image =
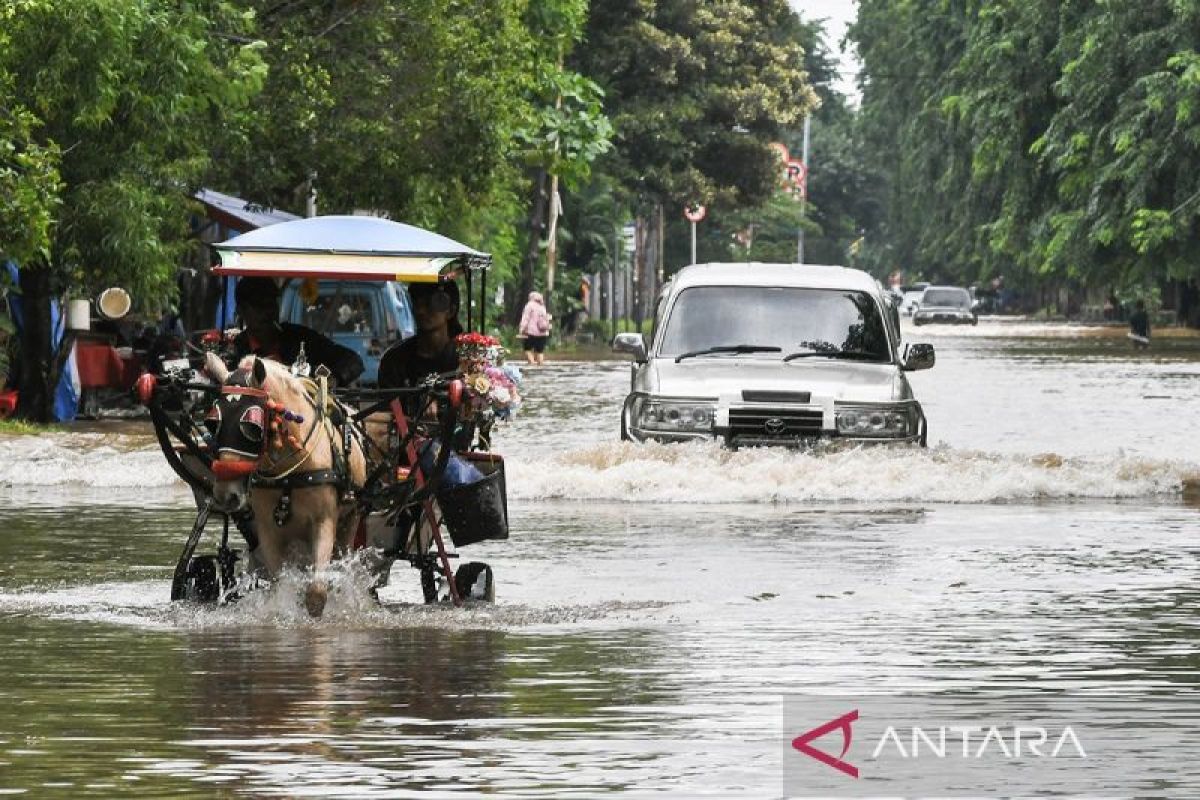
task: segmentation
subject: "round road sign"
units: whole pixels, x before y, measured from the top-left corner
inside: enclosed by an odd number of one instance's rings
[[[696,204],[685,208],[684,213],[685,219],[691,222],[696,223],[702,221],[706,215],[706,209],[704,205]]]
[[[802,161],[793,159],[786,162],[785,171],[785,179],[789,182],[796,185],[801,185],[806,182],[807,170],[805,163]]]

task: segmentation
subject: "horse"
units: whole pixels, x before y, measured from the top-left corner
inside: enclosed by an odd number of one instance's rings
[[[360,432],[351,423],[346,412],[311,381],[293,376],[287,367],[272,360],[247,355],[232,373],[216,354],[209,353],[204,370],[221,385],[221,395],[204,422],[213,438],[213,501],[216,508],[228,514],[249,507],[253,510],[260,560],[272,579],[277,577],[297,544],[307,545],[307,555],[293,561],[299,566],[312,566],[314,573],[305,592],[305,607],[312,618],[322,616],[329,590],[323,573],[336,555],[349,551],[362,513],[353,496],[366,482],[367,465]]]

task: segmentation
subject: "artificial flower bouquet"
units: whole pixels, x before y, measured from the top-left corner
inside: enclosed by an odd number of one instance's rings
[[[486,428],[495,420],[510,420],[521,405],[520,387],[521,376],[519,368],[504,363],[504,349],[495,337],[477,333],[465,333],[456,337],[455,342],[467,395],[465,414]]]

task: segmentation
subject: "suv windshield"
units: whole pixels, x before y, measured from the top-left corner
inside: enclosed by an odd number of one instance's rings
[[[838,352],[853,353],[880,361],[891,361],[883,319],[874,300],[865,292],[798,288],[729,286],[691,287],[681,291],[670,312],[659,356],[671,357],[734,345],[751,345],[772,350],[767,357],[775,358],[805,350],[813,350],[832,355]]]
[[[921,300],[921,306],[935,306],[969,308],[970,304],[969,292],[962,289],[932,289],[926,290]]]
[[[338,333],[357,333],[379,338],[386,337],[386,322],[377,315],[370,290],[341,284],[320,285],[320,293],[313,305],[305,307],[301,313],[300,323],[327,335]]]

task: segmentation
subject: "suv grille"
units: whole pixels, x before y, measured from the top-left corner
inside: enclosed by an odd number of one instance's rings
[[[729,414],[730,427],[729,432],[732,437],[773,438],[817,437],[822,434],[823,410],[818,408],[731,408]]]

